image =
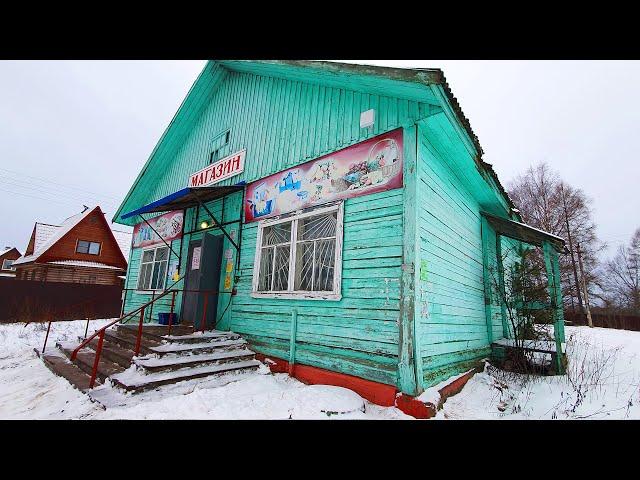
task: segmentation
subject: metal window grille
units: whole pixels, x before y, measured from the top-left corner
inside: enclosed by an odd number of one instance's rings
[[[261,222],[257,248],[257,279],[254,283],[254,292],[263,293],[283,293],[304,295],[311,293],[338,294],[340,287],[336,272],[336,265],[341,258],[342,204],[320,210],[317,214],[306,212],[275,223]]]

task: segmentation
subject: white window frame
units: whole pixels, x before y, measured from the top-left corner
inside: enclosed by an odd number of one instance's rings
[[[155,292],[162,292],[166,286],[167,279],[168,273],[168,266],[171,253],[169,249],[166,245],[162,244],[163,245],[158,245],[147,247],[141,249],[138,272],[137,274],[135,286],[137,294],[147,295],[151,295]],[[155,258],[155,251],[161,248],[165,248],[168,250],[167,255],[165,273],[161,288],[145,290],[139,290],[138,287],[143,264],[142,260],[146,251],[154,251],[154,260],[151,262],[144,262],[147,263],[152,263],[153,267],[149,278],[153,278],[153,275],[156,263]]]
[[[259,221],[253,273],[251,296],[255,298],[276,298],[323,300],[341,301],[343,232],[344,202],[339,203],[324,207],[297,211],[287,215],[283,215],[270,219]],[[297,220],[336,211],[337,212],[335,257],[333,287],[331,292],[326,291],[318,292],[293,290],[295,274],[295,264],[297,243]],[[295,221],[292,227],[289,266],[289,275],[288,279],[289,291],[272,291],[268,292],[258,291],[261,258],[262,252],[262,238],[264,229],[272,225]]]
[[[2,270],[6,270],[15,271],[16,269],[17,268],[13,266],[13,262],[15,262],[15,260],[7,259],[3,259],[2,268]],[[12,263],[8,266],[7,267],[7,262],[11,262]]]
[[[78,253],[84,255],[101,256],[102,250],[102,242],[93,241],[89,240],[77,239],[76,244],[75,253]],[[87,252],[79,252],[78,249],[80,241],[82,241],[89,244],[88,247]],[[90,253],[90,250],[91,244],[97,244],[99,247],[98,253]]]

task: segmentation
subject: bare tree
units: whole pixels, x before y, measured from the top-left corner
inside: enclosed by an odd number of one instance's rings
[[[615,256],[604,264],[603,270],[604,272],[602,284],[603,296],[607,305],[613,307],[630,311],[631,313],[640,314],[640,228],[637,228],[628,245],[624,245],[620,246]]]
[[[568,240],[567,245],[570,255],[562,255],[559,260],[563,294],[565,305],[575,311],[580,309],[584,300],[580,290],[580,279],[578,278],[576,245],[580,243],[584,270],[584,280],[590,297],[594,297],[598,288],[597,268],[598,264],[598,254],[607,246],[598,240],[590,200],[581,189],[575,188],[565,182],[545,162],[530,168],[523,174],[517,177],[509,186],[509,195],[520,211],[523,221],[532,226],[562,237]],[[537,260],[543,262],[541,257]]]

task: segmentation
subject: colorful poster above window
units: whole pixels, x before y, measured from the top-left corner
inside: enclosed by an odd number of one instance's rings
[[[318,204],[375,193],[402,187],[403,183],[402,152],[403,154],[402,129],[397,129],[387,133],[259,180],[248,185],[245,209],[245,220],[249,222],[282,214]]]
[[[173,211],[148,220],[149,225],[144,222],[135,225],[133,233],[133,248],[144,247],[161,243],[164,241],[168,243],[173,240],[180,238],[182,233],[183,219],[183,211]],[[158,234],[162,237],[161,239]]]

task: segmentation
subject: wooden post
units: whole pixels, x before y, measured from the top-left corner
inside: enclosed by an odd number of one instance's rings
[[[502,255],[502,238],[500,234],[496,233],[496,254],[497,266],[498,284],[503,331],[505,338],[508,338],[509,326],[507,319],[506,302],[506,293],[504,279],[504,269]],[[513,338],[517,340],[517,332],[513,331]]]
[[[546,270],[554,324],[554,336],[556,347],[556,357],[555,355],[557,373],[564,374],[562,344],[565,340],[564,333],[564,324],[562,304],[562,297],[560,285],[560,279],[558,263],[558,254],[549,242],[546,240],[543,244],[543,250]]]
[[[295,363],[296,344],[297,328],[297,310],[293,308],[291,318],[291,326],[290,345],[289,366],[289,370],[288,372],[289,376],[293,376]]]
[[[490,245],[489,240],[489,231],[490,227],[485,217],[482,215],[481,222],[482,256],[483,256],[483,277],[484,293],[485,317],[487,328],[487,336],[489,345],[493,344],[492,317],[492,300],[491,296],[492,292],[491,283],[489,256],[489,249]]]
[[[415,296],[416,274],[415,264],[417,257],[416,251],[417,221],[417,124],[415,126],[403,129],[404,154],[403,169],[404,191],[403,226],[403,258],[400,288],[398,375],[398,386],[401,392],[413,396],[418,395],[423,389],[422,361],[418,343],[419,337],[416,332]]]

